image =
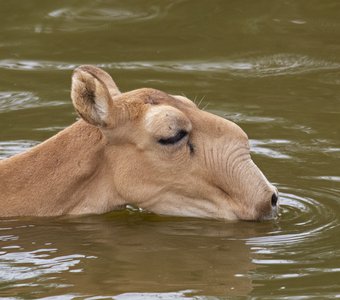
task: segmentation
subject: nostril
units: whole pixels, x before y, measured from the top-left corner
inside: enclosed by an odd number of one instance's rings
[[[271,198],[271,204],[274,208],[276,206],[278,201],[278,197],[276,193],[273,193],[272,197]]]

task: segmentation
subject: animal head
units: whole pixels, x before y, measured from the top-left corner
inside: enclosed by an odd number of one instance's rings
[[[204,218],[256,220],[269,219],[275,216],[277,208],[278,193],[251,159],[248,136],[237,124],[202,110],[186,97],[170,95],[158,90],[146,88],[121,93],[110,76],[101,69],[91,66],[81,66],[73,72],[71,97],[76,110],[85,121],[99,128],[106,139],[106,148],[105,155],[112,171],[112,183],[119,194],[126,202],[155,213],[166,215],[200,217]]]

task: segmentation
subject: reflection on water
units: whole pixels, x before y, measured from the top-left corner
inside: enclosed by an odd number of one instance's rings
[[[148,213],[122,212],[105,216],[48,220],[5,220],[1,222],[1,235],[6,238],[2,244],[0,256],[1,267],[0,278],[3,282],[2,291],[8,296],[19,288],[24,293],[29,292],[32,286],[46,289],[45,293],[53,293],[56,286],[61,293],[75,292],[82,295],[115,295],[130,291],[141,292],[165,293],[171,291],[181,291],[190,287],[191,294],[216,295],[244,295],[252,290],[251,282],[247,274],[253,267],[250,260],[249,248],[242,239],[257,232],[247,224],[240,228],[234,225],[211,221],[173,219],[158,217]]]
[[[0,219],[0,297],[14,299],[40,298],[47,299],[227,299],[237,297],[255,299],[339,299],[340,245],[339,158],[340,33],[339,1],[210,1],[202,2],[187,0],[168,1],[150,0],[137,1],[75,0],[46,1],[42,0],[27,1],[13,0],[1,3],[0,54],[0,160],[22,152],[66,127],[75,120],[69,94],[71,71],[80,64],[91,63],[104,68],[112,74],[122,91],[148,86],[202,100],[200,107],[233,121],[240,125],[248,134],[254,160],[280,191],[280,215],[274,222],[252,223],[245,222],[227,223],[186,218],[166,218],[130,209],[102,216],[50,219]]]

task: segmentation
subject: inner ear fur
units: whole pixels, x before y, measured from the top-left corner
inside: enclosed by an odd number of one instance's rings
[[[89,66],[83,66],[76,69],[75,70],[72,77],[72,81],[71,96],[75,109],[84,120],[93,125],[103,127],[107,127],[111,125],[111,112],[113,109],[113,101],[106,83],[107,81],[111,84],[109,80],[110,76],[106,73],[97,68]],[[112,78],[111,80],[113,84]]]
[[[110,75],[108,73],[101,69],[97,67],[90,65],[83,65],[79,67],[74,71],[82,71],[86,72],[90,74],[95,78],[102,82],[106,87],[111,97],[114,97],[121,94],[117,86]]]

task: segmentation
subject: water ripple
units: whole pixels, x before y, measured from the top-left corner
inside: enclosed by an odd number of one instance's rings
[[[311,299],[306,294],[306,290],[313,295],[322,295],[330,299],[334,299],[334,294],[328,291],[333,289],[339,273],[339,265],[334,263],[340,259],[339,241],[333,238],[339,235],[339,216],[337,215],[338,193],[326,189],[318,190],[312,187],[308,190],[294,187],[292,193],[292,188],[280,187],[280,193],[281,213],[273,230],[262,236],[252,237],[246,240],[254,255],[251,262],[262,267],[252,276],[255,282],[270,281],[273,294],[268,297],[261,295],[258,299],[283,299],[286,294],[286,288],[291,288],[292,284],[298,287],[294,291],[294,299],[305,297]],[[306,286],[306,282],[315,282],[316,277],[320,278],[320,274],[328,274],[327,280],[322,282]],[[305,295],[300,297],[295,295]]]
[[[251,146],[251,150],[253,153],[263,155],[272,158],[288,159],[291,158],[289,155],[282,153],[282,151],[271,149],[271,146],[276,145],[288,144],[291,142],[288,140],[280,140],[276,139],[262,140],[256,140],[252,139],[249,141]]]
[[[131,9],[114,7],[116,8],[108,7],[102,8],[97,6],[89,5],[84,5],[80,8],[70,7],[65,7],[56,9],[51,11],[43,18],[41,23],[35,24],[33,29],[35,33],[42,33],[49,34],[57,31],[66,32],[87,32],[96,31],[109,28],[107,27],[112,23],[119,22],[119,24],[126,23],[136,23],[143,22],[157,18],[162,17],[163,13],[157,6],[151,6],[143,7],[143,9],[139,9],[135,6]]]
[[[189,295],[194,293],[197,291],[188,290],[184,290],[186,291],[171,292],[167,293],[126,293],[114,296],[114,299],[121,300],[176,300],[210,300],[216,300],[220,299],[216,297],[194,296],[189,296]],[[94,297],[88,298],[89,300],[100,299],[105,299],[105,297],[99,297]]]
[[[84,255],[75,254],[63,256],[52,257],[58,249],[40,249],[29,252],[22,251],[7,253],[0,255],[0,281],[12,281],[23,280],[38,277],[46,274],[57,273],[70,270],[70,268],[78,264],[81,259],[85,257]]]
[[[63,102],[59,101],[42,102],[37,96],[30,92],[23,91],[21,92],[5,91],[0,93],[0,113],[4,112],[17,110],[31,108],[46,106],[55,106],[64,104]]]
[[[14,141],[0,141],[0,160],[3,159],[10,157],[16,154],[18,154],[38,144],[40,142],[28,140],[16,140]]]
[[[278,228],[272,232],[267,236],[255,237],[248,240],[249,244],[262,248],[262,245],[284,247],[295,246],[299,243],[314,242],[321,239],[328,239],[328,232],[335,230],[339,225],[339,219],[333,207],[331,207],[337,202],[323,203],[314,198],[323,197],[328,194],[328,198],[335,198],[338,196],[333,194],[331,190],[316,191],[312,189],[308,192],[300,190],[305,196],[298,196],[299,189],[295,189],[294,194],[287,191],[286,187],[280,187],[280,216],[277,222]],[[305,194],[311,194],[310,197]]]
[[[108,69],[143,70],[151,70],[165,72],[176,72],[189,73],[210,72],[228,74],[232,76],[243,77],[261,77],[287,75],[312,72],[322,70],[340,70],[340,64],[338,63],[315,59],[307,56],[291,54],[276,54],[272,55],[252,58],[241,58],[233,60],[225,60],[205,62],[199,61],[142,61],[128,62],[92,63],[100,67]],[[79,64],[62,62],[44,61],[16,60],[0,60],[0,68],[6,69],[23,70],[37,70],[41,69],[48,70],[70,70],[75,68]]]
[[[0,60],[0,68],[4,69],[19,70],[72,70],[78,66],[77,64],[71,64],[58,62],[46,61],[42,61],[22,60],[6,59],[4,60]]]
[[[73,8],[62,8],[48,12],[48,17],[54,19],[58,19],[60,23],[62,21],[73,22],[73,26],[68,30],[75,30],[74,25],[75,21],[87,21],[85,22],[102,21],[106,22],[109,21],[122,21],[127,20],[136,22],[154,18],[159,15],[159,10],[155,6],[146,8],[148,9],[139,11],[135,10],[121,9],[109,7],[103,8],[88,8],[83,6],[83,7],[77,9]]]

